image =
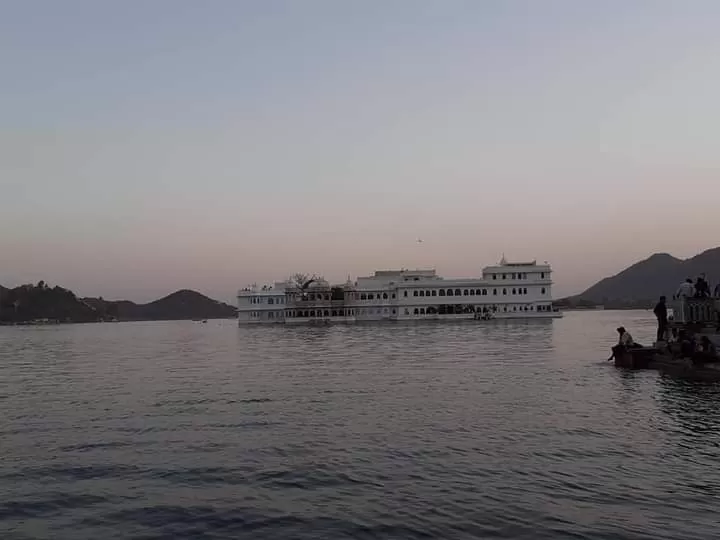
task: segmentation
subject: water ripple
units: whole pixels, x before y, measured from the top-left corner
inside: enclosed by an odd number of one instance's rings
[[[0,441],[0,538],[12,540],[181,539],[487,539],[684,540],[716,537],[720,490],[720,386],[677,381],[657,374],[620,372],[604,362],[617,324],[628,326],[640,341],[650,341],[655,330],[646,312],[572,313],[557,321],[495,321],[483,324],[410,324],[304,328],[236,328],[231,320],[200,325],[184,322],[15,328],[0,328]]]

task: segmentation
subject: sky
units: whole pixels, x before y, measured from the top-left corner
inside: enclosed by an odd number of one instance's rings
[[[445,277],[473,277],[500,259],[549,261],[554,268],[555,296],[575,293],[657,251],[685,258],[720,244],[720,2],[699,0],[606,0],[600,3],[571,0],[209,0],[63,0],[0,0],[0,284],[11,286],[42,279],[88,296],[147,301],[187,287],[229,302],[239,287],[283,279],[296,272],[317,273],[334,282],[388,268],[433,267]]]

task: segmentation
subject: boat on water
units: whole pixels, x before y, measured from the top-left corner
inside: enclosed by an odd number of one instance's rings
[[[272,285],[247,287],[238,292],[238,324],[319,324],[379,321],[460,320],[487,321],[501,319],[542,319],[562,317],[562,313],[552,307],[552,269],[548,263],[526,262],[509,262],[504,258],[497,264],[483,268],[481,277],[469,278],[445,278],[438,275],[434,269],[420,269],[380,270],[368,277],[359,277],[354,281],[349,278],[344,284],[332,285],[321,277],[300,276]]]

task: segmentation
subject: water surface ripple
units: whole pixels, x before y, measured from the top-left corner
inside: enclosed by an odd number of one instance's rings
[[[476,323],[362,325],[319,328],[236,328],[233,321],[110,324],[0,328],[0,537],[4,539],[315,539],[579,539],[676,540],[720,537],[720,388],[711,385],[685,384],[653,374],[621,372],[604,363],[615,326],[624,324],[642,341],[650,342],[654,328],[646,312],[573,312],[557,321],[495,321]]]

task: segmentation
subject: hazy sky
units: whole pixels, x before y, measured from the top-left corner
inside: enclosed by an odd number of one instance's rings
[[[84,294],[144,301],[186,286],[228,301],[241,285],[284,278],[295,271],[316,272],[337,281],[379,268],[433,266],[447,276],[471,276],[500,258],[548,260],[555,269],[556,295],[572,293],[658,250],[685,257],[720,244],[720,2],[687,0],[520,1],[444,0],[151,0],[0,0],[0,284],[11,285],[44,279]]]

